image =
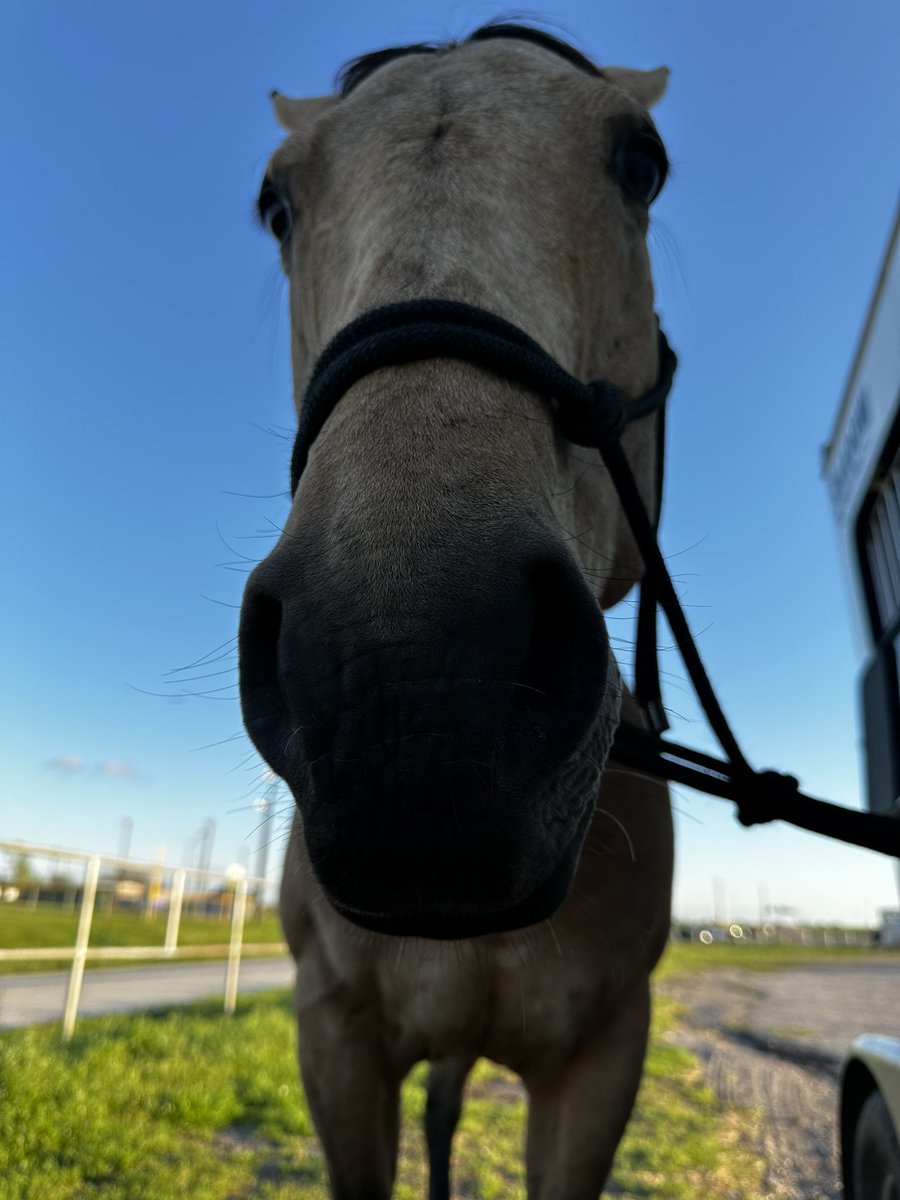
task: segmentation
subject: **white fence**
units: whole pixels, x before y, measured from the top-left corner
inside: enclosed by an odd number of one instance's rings
[[[243,937],[251,885],[256,887],[260,897],[267,883],[263,878],[248,875],[243,867],[230,868],[228,872],[168,867],[163,862],[151,863],[21,842],[0,840],[0,850],[16,856],[85,863],[83,883],[72,892],[76,902],[80,890],[80,912],[74,945],[66,947],[0,949],[0,962],[72,960],[63,1017],[63,1037],[69,1039],[74,1032],[86,963],[90,959],[121,960],[169,960],[188,957],[228,957],[224,994],[224,1013],[231,1014],[235,1009],[242,953],[285,953],[284,943],[244,943]],[[90,947],[89,939],[103,866],[147,881],[142,889],[141,907],[148,913],[166,912],[166,930],[163,945]],[[206,909],[213,903],[229,920],[229,937],[227,942],[179,946],[178,939],[188,880],[194,886],[221,883],[218,893],[202,891],[199,898]]]

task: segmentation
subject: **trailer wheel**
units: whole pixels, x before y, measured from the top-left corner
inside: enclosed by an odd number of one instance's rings
[[[856,1200],[900,1200],[900,1144],[888,1110],[880,1093],[876,1089],[868,1097],[861,1108],[855,1131],[853,1157],[853,1175]]]

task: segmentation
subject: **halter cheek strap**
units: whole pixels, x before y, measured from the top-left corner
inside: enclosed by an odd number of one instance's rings
[[[657,542],[656,533],[661,502],[666,398],[671,390],[677,359],[660,330],[658,379],[644,395],[628,401],[620,390],[602,379],[584,383],[574,378],[521,329],[482,308],[446,300],[419,300],[372,309],[337,333],[317,361],[303,400],[291,467],[291,491],[295,494],[313,442],[336,405],[350,387],[372,371],[437,357],[457,358],[483,368],[551,399],[559,433],[574,444],[597,449],[611,476],[645,566],[638,613],[635,697],[645,713],[645,729],[622,722],[616,733],[610,757],[620,765],[734,801],[742,824],[750,825],[778,819],[856,845],[900,857],[900,821],[893,817],[851,810],[803,795],[793,776],[753,770],[745,758],[721,708],[701,660]],[[660,737],[667,726],[661,698],[657,646],[657,609],[664,612],[704,712],[726,756],[724,761]],[[630,422],[655,414],[657,422],[657,467],[655,512],[649,516],[621,444],[620,435]]]

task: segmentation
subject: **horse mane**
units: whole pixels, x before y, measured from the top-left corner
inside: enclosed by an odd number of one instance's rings
[[[385,49],[365,54],[351,60],[340,69],[336,78],[336,86],[341,97],[345,97],[376,70],[390,61],[414,54],[443,54],[466,42],[483,41],[498,38],[509,38],[530,42],[558,55],[587,73],[598,76],[602,73],[585,55],[564,41],[536,27],[504,22],[493,22],[480,27],[461,42],[457,41],[420,43]]]

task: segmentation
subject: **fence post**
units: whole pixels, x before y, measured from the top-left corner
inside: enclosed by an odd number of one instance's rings
[[[174,874],[170,894],[169,910],[164,947],[165,954],[173,954],[177,946],[186,877],[186,868],[179,868]]]
[[[232,916],[228,963],[227,967],[224,1004],[224,1013],[231,1014],[235,1011],[240,965],[241,951],[248,887],[247,875],[244,872],[236,882]]]
[[[86,866],[84,890],[65,1007],[63,1022],[63,1039],[69,1041],[74,1031],[81,991],[100,868],[100,857],[95,855],[89,859]]]

